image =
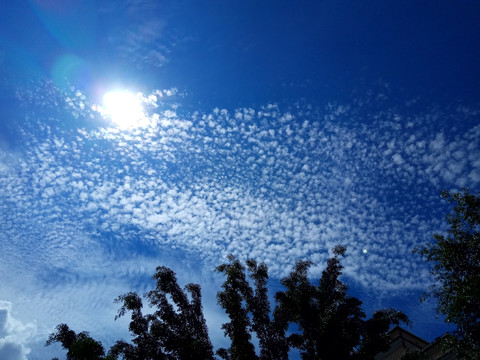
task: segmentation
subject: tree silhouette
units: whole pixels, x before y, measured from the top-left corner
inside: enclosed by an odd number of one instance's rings
[[[273,313],[273,319],[270,318],[270,303],[268,297],[267,281],[268,279],[268,269],[267,265],[263,263],[259,264],[253,260],[247,260],[246,264],[250,273],[250,277],[254,282],[255,289],[254,295],[247,304],[252,316],[253,324],[252,328],[256,333],[259,340],[260,350],[260,360],[284,360],[288,359],[288,355],[289,347],[285,335],[288,328],[288,322],[283,310],[279,306],[275,306]]]
[[[281,280],[282,285],[287,289],[276,294],[276,299],[283,311],[287,316],[288,321],[297,324],[299,332],[289,335],[288,340],[290,345],[299,349],[303,360],[326,359],[373,359],[375,355],[388,347],[389,339],[387,333],[391,325],[403,322],[408,322],[406,315],[393,309],[376,310],[371,319],[365,320],[366,315],[361,308],[362,302],[356,298],[347,295],[347,286],[339,280],[343,267],[338,259],[346,253],[346,247],[338,246],[333,249],[334,257],[328,259],[326,268],[322,273],[318,286],[313,285],[307,277],[307,272],[312,263],[304,261],[298,261],[295,268],[288,277]]]
[[[459,356],[468,359],[480,359],[480,205],[480,193],[477,197],[466,189],[461,192],[452,194],[447,191],[442,191],[442,197],[454,205],[452,213],[447,215],[446,220],[449,225],[446,236],[439,234],[434,235],[435,242],[427,244],[416,249],[424,258],[428,262],[433,264],[431,272],[436,282],[424,296],[432,296],[437,299],[437,312],[445,316],[445,321],[457,325],[452,337],[448,338],[449,345],[455,348]]]
[[[222,325],[225,335],[231,339],[230,347],[217,350],[217,355],[226,360],[288,360],[290,347],[298,348],[303,360],[324,359],[373,360],[376,354],[387,349],[389,341],[388,331],[392,325],[409,321],[404,314],[393,309],[377,310],[369,320],[362,310],[360,300],[347,294],[347,286],[339,280],[343,267],[340,262],[346,251],[346,247],[338,246],[333,249],[334,256],[329,259],[317,285],[313,284],[308,277],[309,261],[298,261],[293,271],[280,281],[285,289],[275,294],[275,305],[272,311],[268,291],[268,269],[266,264],[247,259],[245,266],[233,256],[228,256],[228,262],[217,267],[216,271],[224,275],[225,280],[217,294],[218,303],[226,312],[229,322]],[[103,346],[84,332],[77,334],[65,324],[58,325],[56,332],[50,335],[47,343],[60,342],[67,351],[67,360],[103,360],[121,358],[125,360],[210,360],[215,358],[203,313],[200,286],[195,284],[189,284],[183,289],[178,285],[176,275],[171,269],[160,266],[152,278],[157,282],[155,288],[144,295],[151,309],[144,314],[144,301],[136,292],[130,292],[118,297],[115,302],[121,304],[116,319],[130,313],[129,329],[132,336],[131,341],[119,340],[110,348],[109,357],[105,358]],[[253,334],[258,340],[258,350],[252,343]]]
[[[245,272],[245,267],[237,260],[233,256],[229,256],[230,264],[223,264],[217,267],[216,271],[226,274],[226,280],[222,286],[223,291],[217,292],[217,298],[218,302],[225,310],[230,319],[230,323],[223,324],[222,328],[227,336],[231,339],[231,345],[229,349],[218,349],[217,354],[224,359],[239,360],[252,360],[257,359],[254,346],[251,342],[251,321],[248,312],[246,302],[250,302],[253,296],[253,292],[246,279]]]
[[[110,350],[110,354],[122,357],[127,360],[200,360],[213,359],[214,355],[202,309],[200,286],[195,284],[187,284],[184,292],[178,284],[175,274],[171,269],[162,266],[157,268],[153,278],[156,282],[156,288],[146,294],[150,306],[156,309],[152,314],[142,315],[143,304],[141,298],[135,293],[131,292],[117,298],[116,302],[123,304],[116,318],[123,316],[127,311],[131,311],[131,320],[129,328],[134,337],[131,344],[122,340],[117,342]],[[187,293],[192,297],[190,301]]]
[[[405,314],[393,309],[377,310],[370,319],[366,320],[366,314],[361,310],[362,301],[347,294],[347,286],[339,280],[343,267],[340,262],[346,251],[346,247],[338,246],[333,249],[334,257],[330,258],[317,286],[313,285],[307,275],[312,262],[298,261],[294,270],[280,282],[286,289],[275,294],[276,304],[271,320],[270,307],[267,291],[268,270],[265,264],[258,265],[254,260],[247,260],[246,264],[255,287],[255,292],[247,280],[245,267],[234,256],[229,257],[230,263],[220,265],[216,271],[226,274],[226,280],[222,286],[223,290],[217,294],[218,302],[225,310],[230,319],[229,323],[222,325],[226,335],[231,339],[230,349],[221,349],[217,352],[222,358],[234,360],[267,359],[288,359],[289,346],[299,348],[302,360],[327,359],[355,359],[360,360],[373,359],[376,354],[387,349],[389,342],[388,331],[393,324],[407,323],[408,319]],[[260,356],[256,355],[251,339],[251,332],[255,332],[259,341]],[[295,324],[299,331],[285,337],[289,324]]]
[[[285,334],[288,324],[285,317],[281,317],[277,308],[274,314],[274,320],[270,320],[270,305],[267,288],[268,272],[267,266],[263,263],[259,265],[253,260],[247,260],[247,265],[250,273],[250,277],[254,283],[255,291],[246,279],[245,268],[240,261],[229,255],[230,263],[221,265],[215,270],[226,275],[226,279],[222,286],[223,291],[217,293],[218,303],[223,307],[230,319],[230,323],[221,325],[226,334],[231,340],[231,345],[229,349],[218,349],[217,354],[224,359],[239,360],[252,360],[260,358],[262,360],[279,359],[288,359],[288,345],[286,341]],[[256,355],[254,346],[251,342],[251,332],[255,332],[259,341],[260,356]]]
[[[56,332],[51,333],[46,343],[47,346],[57,342],[61,344],[63,348],[67,350],[67,360],[113,360],[113,357],[104,357],[105,351],[101,343],[90,337],[88,332],[82,332],[77,334],[65,324],[59,324],[56,328]]]

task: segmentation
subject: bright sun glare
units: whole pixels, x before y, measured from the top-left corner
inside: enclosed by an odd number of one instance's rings
[[[105,93],[103,100],[105,113],[110,116],[113,122],[120,128],[125,129],[136,127],[144,116],[143,109],[139,99],[136,95],[128,91],[123,90],[121,91],[112,91]]]

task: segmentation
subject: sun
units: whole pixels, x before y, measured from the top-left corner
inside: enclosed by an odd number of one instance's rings
[[[110,91],[104,94],[103,101],[105,114],[110,117],[113,123],[120,128],[127,129],[137,127],[145,116],[140,100],[135,94],[125,90],[120,90],[116,91]]]

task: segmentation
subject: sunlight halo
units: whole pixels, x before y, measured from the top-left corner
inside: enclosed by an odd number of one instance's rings
[[[105,115],[109,116],[115,125],[122,129],[127,129],[136,127],[140,125],[141,121],[145,116],[140,99],[134,94],[125,90],[121,90],[117,91],[110,91],[104,94],[103,101]]]

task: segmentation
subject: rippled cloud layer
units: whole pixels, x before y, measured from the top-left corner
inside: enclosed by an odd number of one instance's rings
[[[345,274],[351,281],[371,291],[424,289],[430,280],[426,266],[410,252],[420,242],[429,241],[434,231],[442,231],[445,208],[439,197],[440,189],[478,188],[480,184],[480,126],[475,125],[476,110],[469,108],[442,109],[437,106],[420,107],[414,102],[389,108],[387,100],[369,95],[346,104],[330,104],[321,109],[305,104],[286,105],[268,104],[257,108],[215,109],[209,112],[182,110],[182,98],[176,90],[158,90],[138,96],[143,102],[145,117],[140,125],[127,130],[117,129],[82,92],[74,90],[66,96],[47,84],[37,93],[20,92],[21,105],[16,128],[17,142],[4,142],[0,160],[0,223],[2,228],[0,248],[4,260],[0,266],[0,273],[6,284],[0,297],[20,296],[21,291],[14,285],[21,281],[33,292],[33,298],[51,312],[69,312],[78,326],[88,326],[81,314],[86,307],[97,307],[107,323],[114,315],[110,300],[129,289],[122,288],[130,281],[150,275],[157,264],[150,254],[174,252],[190,259],[200,260],[202,271],[209,272],[230,254],[266,262],[275,278],[286,275],[299,258],[313,260],[312,275],[318,277],[333,245],[344,244],[348,249]],[[54,301],[57,296],[64,296],[69,302]],[[75,297],[73,293],[81,293],[85,300]]]

